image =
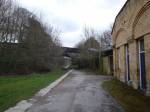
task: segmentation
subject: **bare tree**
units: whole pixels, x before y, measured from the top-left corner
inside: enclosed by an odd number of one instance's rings
[[[11,14],[11,11],[13,7],[12,2],[11,0],[0,0],[0,40],[1,42],[5,42],[8,41],[8,36],[10,29],[10,24],[11,20],[10,22],[11,16],[10,18]]]
[[[110,28],[106,30],[98,35],[98,39],[101,46],[102,51],[103,50],[110,49],[112,46],[112,37],[111,33],[112,31],[112,27],[110,27]]]
[[[50,25],[51,26],[45,25],[44,25],[42,21],[31,12],[24,8],[18,7],[20,6],[15,5],[15,3],[10,0],[0,0],[0,71],[4,70],[9,71],[8,68],[10,68],[10,71],[18,71],[18,70],[23,72],[30,71],[35,70],[33,71],[48,70],[56,67],[53,66],[60,65],[61,56],[62,52],[61,48],[61,44],[59,40],[60,34],[59,36],[59,31]]]
[[[98,34],[96,30],[92,28],[88,27],[84,27],[83,34],[83,35],[85,39],[79,42],[76,47],[80,49],[81,51],[80,55],[80,59],[79,63],[80,67],[85,67],[95,70],[98,66],[98,62],[99,62],[98,60],[100,51],[100,47],[99,43],[97,39],[98,35],[96,34]]]
[[[88,27],[84,27],[83,34],[83,35],[85,39],[79,42],[76,46],[78,48],[82,50],[82,52],[80,54],[80,58],[79,65],[95,70],[97,67],[98,69],[100,65],[99,61],[100,63],[101,57],[101,53],[103,50],[110,49],[112,47],[112,43],[111,32],[112,28],[111,27],[103,32],[102,33],[97,31],[98,30]]]
[[[28,33],[29,22],[29,18],[30,18],[34,15],[32,13],[27,10],[23,8],[17,7],[14,12],[13,15],[16,23],[15,24],[15,31],[16,29],[15,35],[16,41],[21,42],[23,42],[25,38],[27,33]]]

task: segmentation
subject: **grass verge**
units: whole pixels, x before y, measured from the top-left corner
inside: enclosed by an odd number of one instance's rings
[[[125,84],[117,80],[111,80],[113,81],[108,81],[104,82],[102,86],[103,86],[103,88],[111,94],[118,102],[119,103],[120,103],[123,108],[124,108],[125,112],[150,112],[150,97],[148,97],[144,95],[137,90],[135,90],[131,87],[129,87]]]
[[[22,100],[31,98],[33,96],[41,89],[43,88],[57,79],[61,76],[63,75],[64,71],[60,70],[57,70],[51,73],[41,74],[35,74],[28,76],[18,76],[0,77],[0,112],[2,112],[10,107],[15,106],[16,103]]]

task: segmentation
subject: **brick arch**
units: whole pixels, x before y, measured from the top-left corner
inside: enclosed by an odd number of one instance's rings
[[[126,30],[124,28],[120,28],[117,32],[114,40],[114,44],[116,45],[120,44],[118,42],[119,39],[122,40],[122,44],[127,41],[125,36],[122,36],[126,34]],[[119,35],[124,34],[121,36]],[[120,43],[121,45],[121,42]]]
[[[150,1],[146,3],[141,9],[136,16],[134,22],[133,21],[132,32],[133,38],[137,38],[139,37],[135,35],[136,30],[136,26],[137,26],[139,22],[142,17],[146,12],[147,11],[149,10],[150,10]],[[149,11],[149,15],[150,15],[150,11]],[[139,34],[139,36],[140,36],[140,35]]]

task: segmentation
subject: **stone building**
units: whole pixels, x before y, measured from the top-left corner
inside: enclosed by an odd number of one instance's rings
[[[114,24],[112,33],[113,43],[114,66],[114,73],[115,77],[116,77],[122,81],[132,86],[136,89],[139,89],[144,92],[148,95],[150,95],[150,0],[127,0],[127,1],[117,16]]]

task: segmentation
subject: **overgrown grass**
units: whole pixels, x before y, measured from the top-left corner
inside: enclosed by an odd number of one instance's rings
[[[41,74],[35,74],[28,76],[18,76],[0,77],[0,112],[2,112],[10,107],[15,105],[18,102],[25,99],[31,98],[37,92],[42,88],[46,86],[51,83],[57,79],[61,76],[63,75],[64,71],[60,70],[58,70],[51,73]]]
[[[108,81],[104,82],[102,86],[103,86],[105,90],[109,92],[118,102],[119,103],[120,103],[123,108],[124,108],[125,112],[150,112],[150,97],[147,97],[142,94],[142,93],[137,90],[132,89],[134,88],[129,87],[125,84],[117,80],[112,80],[114,81]]]

